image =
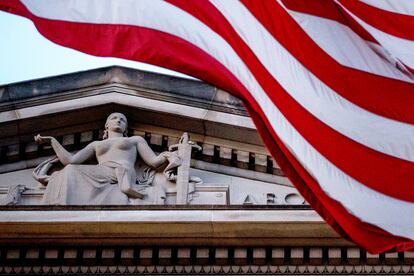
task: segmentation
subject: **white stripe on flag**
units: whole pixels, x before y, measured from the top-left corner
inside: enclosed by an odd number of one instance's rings
[[[407,15],[414,16],[414,5],[413,0],[360,0],[360,1],[377,8],[385,10],[390,12],[402,14]]]

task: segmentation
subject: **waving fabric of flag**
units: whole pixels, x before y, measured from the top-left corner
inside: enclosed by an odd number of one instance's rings
[[[317,212],[340,233],[371,252],[402,251],[414,248],[414,34],[414,3],[410,0],[240,0],[192,0],[145,1],[123,0],[13,0],[0,2],[0,9],[32,19],[41,34],[55,43],[97,56],[110,56],[146,62],[175,70],[199,78],[230,92],[243,100],[269,150],[298,189]]]

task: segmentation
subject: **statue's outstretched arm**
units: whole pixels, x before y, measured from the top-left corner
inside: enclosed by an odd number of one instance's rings
[[[158,167],[167,161],[165,154],[167,154],[167,152],[156,155],[149,146],[147,142],[141,137],[136,137],[137,141],[137,150],[140,156],[146,164],[154,168]]]
[[[80,164],[84,162],[93,156],[95,151],[92,143],[88,145],[83,149],[79,151],[75,154],[72,154],[65,149],[54,137],[48,136],[41,136],[38,133],[34,138],[37,143],[41,144],[46,143],[51,145],[57,156],[59,160],[63,165],[72,164]]]

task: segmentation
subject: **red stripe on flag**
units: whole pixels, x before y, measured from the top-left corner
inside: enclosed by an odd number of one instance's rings
[[[324,18],[336,21],[342,24],[346,25],[347,23],[346,19],[344,18],[342,14],[333,1],[319,0],[311,0],[313,1],[305,0],[282,0],[282,2],[288,9],[299,12],[304,13],[310,14],[315,16]]]
[[[27,18],[32,19],[33,17],[32,15],[24,5],[18,0],[9,0],[6,2],[7,1],[0,2],[0,10],[18,15],[23,16]]]

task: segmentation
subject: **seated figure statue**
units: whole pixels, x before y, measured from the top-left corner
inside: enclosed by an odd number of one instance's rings
[[[131,200],[145,198],[144,188],[138,188],[144,185],[136,185],[137,177],[135,167],[138,158],[150,167],[156,168],[167,162],[175,152],[164,152],[158,155],[154,153],[143,138],[138,136],[127,137],[127,119],[122,113],[111,113],[107,119],[105,126],[105,130],[102,141],[94,141],[81,150],[74,154],[67,151],[54,137],[37,135],[34,140],[38,143],[45,143],[51,145],[56,154],[55,160],[49,160],[48,169],[51,163],[60,161],[64,166],[62,170],[53,173],[47,180],[47,185],[43,200],[43,204],[58,205],[116,205],[131,204]],[[97,160],[98,165],[87,165],[82,163],[95,156]]]

